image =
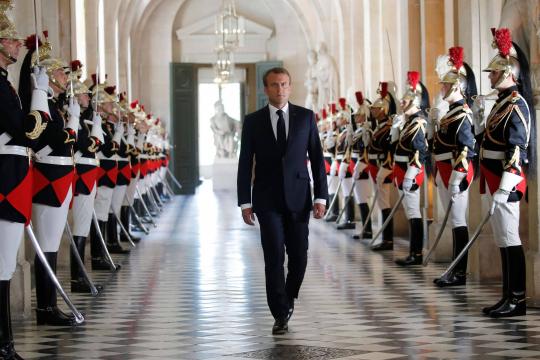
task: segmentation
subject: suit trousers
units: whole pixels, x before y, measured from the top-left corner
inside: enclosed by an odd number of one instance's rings
[[[310,212],[293,213],[286,211],[265,211],[256,213],[260,225],[261,235],[261,242],[264,254],[267,300],[271,312],[275,319],[286,317],[291,299],[297,298],[304,276],[307,264],[308,240],[309,231],[308,226]],[[288,257],[288,272],[286,278],[284,270],[285,253]]]

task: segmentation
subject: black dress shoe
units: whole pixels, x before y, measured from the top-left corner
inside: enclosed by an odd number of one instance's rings
[[[459,286],[466,285],[466,276],[462,274],[451,274],[449,277],[445,278],[438,278],[434,280],[434,283],[439,287],[444,287]]]
[[[491,311],[495,310],[502,306],[506,301],[507,300],[506,297],[503,297],[494,305],[488,307],[484,307],[482,310],[483,314],[488,315],[489,315]]]
[[[282,318],[284,319],[276,319],[272,329],[272,334],[275,335],[283,335],[287,333],[288,331],[288,322],[287,318]]]
[[[356,226],[354,222],[347,222],[337,225],[337,230],[344,230],[355,229],[355,225]]]
[[[421,254],[415,255],[416,254],[412,254],[404,258],[395,260],[395,264],[402,266],[421,265],[422,263],[423,258]]]
[[[76,321],[74,316],[63,313],[57,306],[53,306],[43,309],[36,309],[36,319],[38,325],[63,326],[73,326],[77,325]]]
[[[524,297],[520,298],[512,296],[505,301],[498,309],[492,310],[489,314],[490,317],[495,318],[511,317],[518,316],[522,316],[526,315],[526,301]]]
[[[371,250],[376,251],[382,251],[389,250],[393,250],[393,241],[382,241],[382,242],[375,246],[371,247]]]

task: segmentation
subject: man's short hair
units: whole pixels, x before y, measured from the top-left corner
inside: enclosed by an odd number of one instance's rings
[[[288,76],[289,80],[289,85],[291,81],[291,77],[289,73],[285,68],[281,67],[274,67],[265,72],[265,73],[263,76],[263,83],[266,88],[268,86],[267,81],[268,76],[271,74],[285,74]]]

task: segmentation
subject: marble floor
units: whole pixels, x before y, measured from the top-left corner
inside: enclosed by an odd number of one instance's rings
[[[267,308],[264,284],[264,267],[257,228],[243,226],[233,193],[213,193],[209,184],[203,184],[196,196],[179,196],[167,205],[159,219],[159,225],[127,256],[114,257],[123,267],[118,273],[92,272],[94,279],[105,286],[105,291],[96,298],[86,295],[73,295],[74,302],[87,316],[86,324],[76,328],[37,327],[32,318],[15,324],[16,348],[25,359],[203,359],[207,360],[274,359],[293,360],[322,359],[540,359],[540,311],[531,309],[526,317],[503,320],[493,320],[480,315],[480,307],[498,300],[499,288],[472,283],[455,289],[436,289],[430,281],[444,269],[439,264],[405,270],[394,265],[391,257],[405,253],[405,244],[398,245],[394,253],[373,253],[362,243],[320,221],[313,221],[311,226],[309,263],[305,281],[290,326],[290,332],[283,336],[271,336],[272,319]],[[68,272],[61,272],[60,279],[67,284]]]

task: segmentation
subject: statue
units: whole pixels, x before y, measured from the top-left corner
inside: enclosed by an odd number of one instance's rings
[[[305,103],[305,107],[314,111],[314,112],[318,112],[317,106],[318,104],[317,98],[318,98],[317,72],[316,66],[317,64],[317,54],[314,50],[309,50],[307,57],[308,63],[308,67],[306,71],[306,78],[304,84],[306,88],[307,92]]]
[[[536,0],[505,0],[502,7],[501,18],[499,27],[508,27],[511,31],[513,40],[523,51],[528,59],[530,66],[531,82],[535,104],[535,108],[540,109],[540,3]]]
[[[220,100],[215,103],[215,115],[210,118],[211,128],[214,134],[214,144],[216,148],[216,158],[235,158],[238,150],[240,129],[240,122],[227,115],[221,100]]]
[[[329,54],[325,43],[321,43],[319,47],[317,56],[318,60],[316,66],[318,97],[318,109],[322,109],[333,100],[337,100],[338,79],[336,67],[333,60]]]

